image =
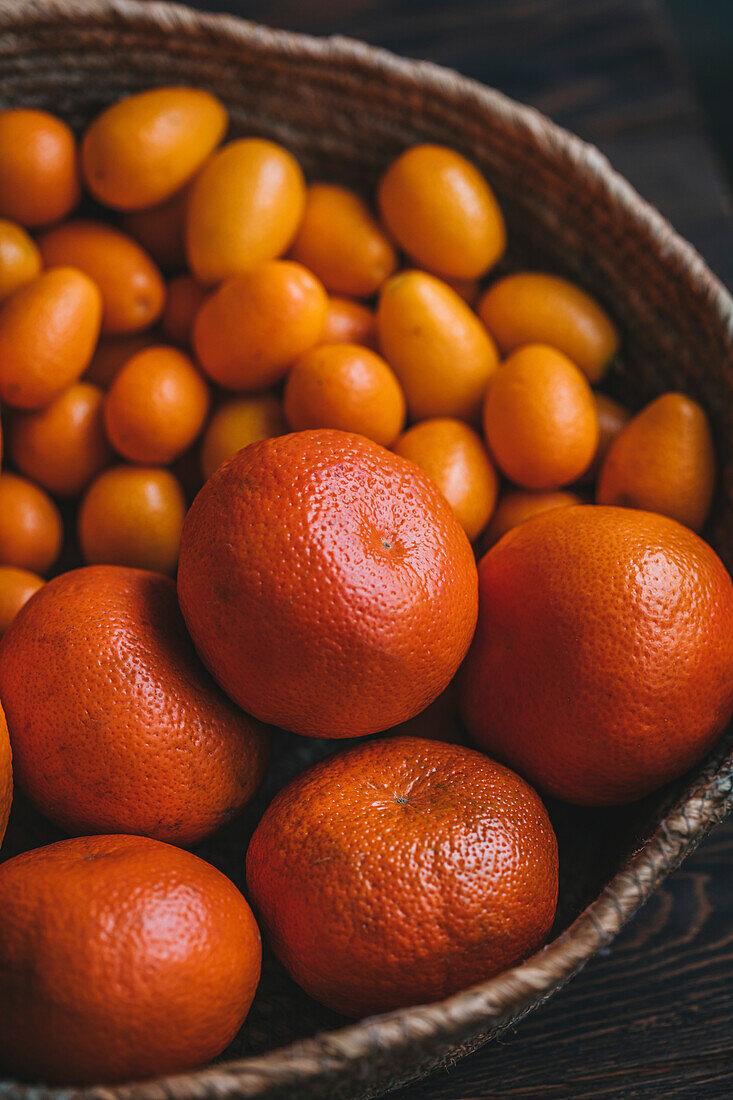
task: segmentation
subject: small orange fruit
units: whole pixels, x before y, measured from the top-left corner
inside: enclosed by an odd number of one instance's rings
[[[559,798],[587,806],[634,801],[685,772],[711,748],[733,714],[733,582],[715,552],[690,530],[664,516],[629,509],[587,506],[554,509],[517,526],[483,557],[479,565],[480,605],[478,629],[458,680],[462,716],[471,735],[483,749],[516,768],[541,789]]]
[[[42,273],[36,278],[15,290],[0,306],[0,399],[17,408],[37,408],[48,404],[66,388],[78,379],[90,362],[99,334],[102,311],[102,300],[95,283],[82,272],[71,267],[59,267]]]
[[[196,497],[184,523],[178,577],[180,602],[192,637],[209,670],[234,700],[261,719],[306,735],[348,738],[390,727],[422,711],[449,684],[470,642],[476,617],[476,568],[469,542],[438,488],[413,464],[362,437],[336,430],[299,432],[249,445],[216,471]]]
[[[161,269],[167,272],[176,272],[186,267],[185,228],[189,188],[185,187],[163,203],[146,209],[126,212],[120,219],[120,225],[124,232],[137,241]]]
[[[319,340],[319,344],[346,343],[354,343],[375,349],[377,345],[376,319],[373,312],[361,303],[343,297],[333,296],[328,299],[324,327]]]
[[[181,532],[186,510],[184,494],[176,477],[167,469],[129,466],[117,466],[103,472],[92,482],[83,499],[78,518],[79,541],[84,560],[90,564],[108,564],[141,568],[169,574],[175,571],[178,558]]]
[[[8,565],[43,574],[56,562],[60,552],[63,535],[62,521],[58,509],[46,492],[31,482],[10,472],[0,473],[0,565]]]
[[[184,275],[170,281],[167,288],[166,303],[162,318],[161,326],[164,333],[172,343],[182,347],[190,347],[193,324],[197,313],[209,293],[189,276]]]
[[[284,410],[287,419],[293,429],[332,428],[358,433],[384,446],[391,445],[404,426],[406,412],[404,395],[393,372],[384,360],[374,352],[357,344],[328,344],[314,348],[298,359],[288,375],[284,395]]]
[[[484,429],[491,453],[503,472],[520,486],[530,489],[554,489],[576,480],[589,465],[596,451],[599,435],[597,414],[592,392],[586,378],[564,354],[546,345],[529,344],[512,353],[499,369],[489,387],[484,408]]]
[[[197,658],[180,615],[173,580],[157,573],[113,566],[89,566],[59,575],[42,587],[11,625],[0,647],[0,692],[12,741],[16,784],[45,816],[69,833],[133,832],[187,847],[211,834],[241,811],[257,790],[267,764],[268,738],[262,727],[232,704],[217,688]]]
[[[480,293],[480,284],[477,280],[461,279],[446,279],[445,281],[467,304],[473,308],[477,303]]]
[[[35,592],[44,585],[44,579],[32,572],[11,566],[0,566],[0,639],[20,610]],[[4,827],[2,819],[3,815],[2,780],[0,780],[0,842]],[[0,745],[0,758],[2,755],[2,745]],[[2,772],[2,762],[0,762],[0,775]],[[0,731],[0,741],[3,735]]]
[[[18,287],[29,282],[39,274],[41,269],[41,256],[35,242],[21,226],[11,221],[0,220],[0,301],[4,299]]]
[[[488,289],[479,303],[478,312],[502,351],[506,354],[525,344],[540,343],[552,346],[570,358],[594,384],[600,380],[609,362],[618,351],[619,337],[616,327],[599,304],[578,286],[560,277],[541,273],[525,272],[504,277]]]
[[[380,296],[377,319],[381,352],[396,374],[404,390],[410,417],[415,420],[437,417],[450,417],[478,422],[486,388],[498,365],[498,353],[485,328],[464,301],[447,285],[431,275],[415,270],[395,275],[385,283]]]
[[[554,491],[536,492],[524,490],[509,490],[500,497],[497,507],[481,541],[481,554],[486,552],[510,530],[534,516],[557,507],[564,507],[583,504],[582,498],[575,493],[568,491]]]
[[[223,138],[228,122],[226,110],[217,98],[204,90],[187,87],[162,87],[148,90],[122,99],[105,110],[90,124],[83,138],[81,156],[85,181],[93,196],[104,204],[119,210],[137,210],[159,204],[170,198],[190,180]]]
[[[588,468],[579,480],[581,484],[592,484],[597,478],[606,456],[615,438],[630,419],[631,415],[628,409],[613,399],[602,393],[594,392],[593,396],[597,412],[599,428],[599,440],[593,460]]]
[[[13,792],[12,756],[6,721],[2,705],[0,705],[0,845],[4,837],[11,807]]]
[[[124,336],[108,336],[99,340],[91,361],[83,379],[106,391],[124,364],[138,352],[146,348],[161,345],[161,334],[156,330]]]
[[[273,392],[230,399],[218,407],[213,414],[204,434],[201,449],[201,466],[204,479],[208,479],[223,462],[251,443],[285,434],[288,430],[281,401]]]
[[[244,898],[223,874],[199,858],[174,847],[134,836],[99,836],[70,839],[14,857],[0,868],[0,902],[3,914],[3,936],[0,945],[0,1059],[10,1075],[55,1085],[111,1084],[190,1070],[218,1055],[233,1039],[249,1010],[260,975],[261,948],[258,927]]]
[[[105,434],[102,415],[103,393],[99,388],[85,382],[79,382],[68,388],[49,405],[42,409],[25,412],[17,411],[10,422],[9,447],[13,462],[22,473],[58,496],[77,496],[110,459],[111,453]]]
[[[273,260],[262,264],[251,272],[231,277],[207,299],[197,313],[193,329],[193,345],[200,365],[213,381],[225,388],[244,391],[255,391],[267,388],[278,382],[298,357],[317,344],[323,329],[327,306],[327,296],[321,283],[303,266],[292,261]]]
[[[387,228],[400,245],[417,264],[442,277],[473,280],[484,274],[503,254],[506,244],[506,232],[502,214],[493,192],[478,169],[456,151],[439,145],[423,144],[406,149],[387,169],[380,181],[378,195],[379,205]]]
[[[498,478],[480,437],[465,423],[447,418],[424,421],[410,428],[397,440],[392,449],[398,454],[417,464],[431,477],[448,501],[470,541],[474,541],[485,527],[494,509],[498,492]]]
[[[357,1017],[440,1000],[522,961],[542,944],[552,926],[558,894],[558,845],[544,806],[535,792],[519,776],[469,748],[409,737],[379,739],[328,757],[294,779],[271,803],[254,833],[247,854],[247,887],[273,950],[296,982],[314,999],[340,1013]]]
[[[17,108],[0,111],[0,215],[32,228],[47,225],[67,216],[78,203],[80,196],[78,162],[75,138],[69,127],[55,116],[40,110]]]
[[[211,157],[192,185],[188,203],[186,236],[189,266],[194,277],[203,284],[215,283],[237,273],[250,271],[262,263],[282,255],[291,244],[301,221],[305,204],[305,184],[301,168],[293,156],[280,145],[260,138],[245,138],[230,143]]]
[[[190,359],[177,349],[161,346],[155,346],[140,351],[129,360],[116,375],[107,394],[104,407],[104,421],[108,437],[114,448],[128,460],[145,464],[167,464],[187,449],[199,435],[207,416],[210,400],[208,387]]]
[[[599,504],[614,504],[662,513],[695,530],[700,530],[708,517],[712,501],[715,479],[715,459],[710,428],[706,414],[699,404],[683,394],[669,392],[652,401],[624,427],[610,446],[598,478],[597,499]]]
[[[91,221],[78,220],[65,223],[44,233],[38,241],[45,266],[71,265],[85,272],[99,287],[103,303],[102,332],[108,335],[128,334],[150,327],[161,315],[165,300],[165,285],[159,271],[150,258],[136,242],[111,226]]]
[[[305,209],[298,233],[290,250],[290,256],[311,270],[331,293],[359,297],[371,297],[398,265],[394,249],[363,200],[353,190],[333,184],[317,183],[308,187]]]

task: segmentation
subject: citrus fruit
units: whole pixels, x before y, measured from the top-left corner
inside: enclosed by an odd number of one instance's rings
[[[174,273],[186,268],[185,228],[189,190],[189,186],[185,186],[166,201],[153,207],[127,212],[120,217],[120,226],[124,232],[138,242],[159,267],[165,272]]]
[[[385,729],[420,712],[446,687],[464,656],[476,623],[476,569],[469,542],[437,487],[413,464],[357,435],[318,429],[251,444],[219,468],[200,491],[184,523],[178,575],[179,596],[186,621],[200,655],[229,696],[255,716],[299,733],[328,737],[350,737]]]
[[[510,490],[501,495],[494,513],[481,541],[481,552],[485,553],[511,529],[534,516],[557,507],[564,507],[583,504],[582,498],[576,493],[565,490],[549,491]]]
[[[193,324],[197,313],[207,296],[207,291],[190,277],[183,275],[170,281],[167,288],[166,303],[161,322],[162,330],[171,342],[185,348],[190,347]]]
[[[220,464],[251,443],[284,434],[288,431],[280,398],[272,392],[230,399],[219,406],[213,414],[205,431],[201,447],[201,467],[204,479],[208,479]]]
[[[295,778],[274,800],[257,826],[247,853],[247,888],[267,939],[294,980],[319,1002],[348,1016],[361,1016],[442,999],[521,961],[543,943],[554,918],[558,886],[557,846],[552,827],[539,797],[519,776],[469,748],[407,737],[379,739],[331,756]]]
[[[27,570],[9,566],[0,566],[0,639],[20,610],[28,600],[44,583],[43,579],[36,574]]]
[[[193,346],[200,366],[214,382],[225,388],[244,391],[257,391],[278,383],[296,359],[319,341],[325,321],[327,298],[323,285],[303,266],[292,261],[274,260],[260,265],[250,272],[229,278],[206,300],[197,313],[193,328]]]
[[[81,158],[85,182],[94,197],[107,206],[122,210],[136,210],[156,205],[168,199],[191,179],[223,138],[228,122],[226,110],[220,101],[205,90],[186,87],[162,87],[148,90],[126,97],[104,110],[88,127],[82,142]]]
[[[134,355],[145,348],[160,345],[162,341],[161,334],[155,330],[130,335],[102,337],[98,343],[91,361],[84,375],[84,380],[89,382],[106,391],[123,365]]]
[[[517,526],[484,556],[479,564],[480,612],[475,639],[460,674],[461,714],[472,737],[488,753],[518,770],[540,789],[568,801],[591,806],[635,800],[685,772],[712,746],[733,713],[733,584],[720,559],[697,535],[669,518],[635,510],[600,506],[556,508]]]
[[[146,464],[167,464],[184,452],[200,434],[208,412],[210,399],[208,386],[189,357],[177,349],[160,345],[143,349],[126,362],[112,382],[104,403],[104,423],[110,443],[121,455],[131,461]]]
[[[485,527],[494,508],[498,492],[498,478],[480,437],[465,423],[447,418],[438,418],[423,421],[407,430],[393,445],[394,452],[416,463],[432,478],[448,501],[470,540],[474,541]]]
[[[534,272],[522,272],[504,277],[490,287],[479,301],[478,312],[504,354],[508,354],[524,344],[547,344],[564,353],[584,372],[591,382],[597,383],[620,346],[616,327],[598,303],[577,285],[557,276]]]
[[[578,481],[583,485],[595,483],[606,456],[615,438],[630,419],[631,415],[627,408],[603,393],[594,392],[593,396],[596,407],[599,429],[599,437],[595,455],[590,465]]]
[[[100,222],[78,219],[46,231],[38,241],[45,266],[70,265],[86,273],[100,289],[103,305],[102,330],[105,335],[130,334],[150,327],[162,314],[165,298],[165,285],[159,271],[151,259],[134,240],[113,227]]]
[[[506,243],[506,232],[502,214],[493,192],[479,170],[458,152],[440,145],[422,144],[407,149],[388,167],[379,184],[378,197],[380,208],[387,228],[403,249],[423,268],[445,278],[474,279],[484,274],[503,254]]]
[[[70,267],[57,267],[47,271],[17,289],[0,304],[0,398],[12,406],[23,408],[37,408],[48,404],[81,376],[91,360],[100,330],[102,303],[96,284],[81,271]]]
[[[541,490],[556,489],[576,480],[588,467],[596,451],[599,434],[597,414],[592,392],[586,378],[565,355],[546,345],[528,344],[512,353],[499,368],[489,387],[484,408],[484,430],[491,454],[504,474],[523,488]]]
[[[260,138],[244,138],[228,144],[212,155],[192,185],[188,202],[186,226],[187,255],[192,275],[203,284],[217,283],[232,275],[252,270],[263,262],[281,256],[292,243],[303,214],[305,203],[305,184],[301,168],[293,156],[280,145]]]
[[[611,444],[600,471],[597,488],[597,503],[633,507],[668,515],[696,531],[702,528],[710,511],[715,480],[715,460],[712,438],[707,416],[701,406],[684,394],[671,392],[661,395],[635,416],[617,435]]]
[[[396,374],[404,390],[411,419],[420,420],[435,417],[452,417],[478,423],[487,386],[498,365],[498,354],[489,334],[469,307],[446,283],[423,272],[409,271],[400,273],[387,280],[381,291],[377,315],[380,350]]]
[[[7,297],[14,290],[37,276],[41,269],[41,258],[40,253],[34,241],[20,225],[3,219],[0,223],[0,301]]]
[[[15,412],[10,422],[9,451],[18,470],[54,494],[64,497],[78,495],[109,461],[111,453],[105,434],[102,416],[103,393],[99,388],[87,382],[78,382],[62,392],[51,404],[41,409]]]
[[[319,341],[320,344],[343,343],[353,343],[372,348],[376,348],[377,341],[376,320],[373,312],[363,304],[344,297],[331,296],[328,300],[324,325]]]
[[[128,832],[188,846],[215,831],[243,808],[257,790],[267,760],[267,737],[260,727],[230,703],[217,689],[196,658],[178,609],[174,582],[158,573],[112,566],[91,566],[59,575],[42,588],[5,633],[0,651],[0,690],[13,746],[16,781],[37,808],[69,833]]]
[[[9,565],[39,573],[45,573],[56,561],[60,552],[63,536],[61,516],[55,504],[44,490],[32,482],[13,473],[5,471],[0,476],[0,565]]]
[[[90,564],[109,564],[147,569],[163,573],[174,573],[178,558],[181,532],[187,505],[181,486],[172,472],[164,468],[122,465],[103,471],[90,485],[82,501],[78,516],[78,531],[80,548],[85,561]]]
[[[76,144],[73,133],[65,123],[47,112],[28,108],[0,110],[0,215],[31,228],[47,225],[67,216],[79,201],[80,191]]]
[[[297,235],[290,249],[290,256],[313,272],[331,293],[356,297],[371,297],[398,265],[394,249],[363,200],[350,189],[333,184],[315,183],[308,187],[304,212]]]
[[[113,1083],[190,1070],[216,1056],[233,1039],[248,1012],[259,979],[261,955],[259,931],[247,902],[224,874],[189,852],[145,838],[125,836],[76,837],[22,854],[0,866],[0,906],[3,916],[3,935],[0,941],[0,1061],[11,1076],[62,1085]]]
[[[355,344],[344,343],[319,346],[307,352],[297,360],[288,374],[284,394],[284,411],[292,429],[333,428],[360,434],[385,446],[392,444],[404,426],[406,410],[403,392],[392,370],[377,353]]]
[[[4,712],[0,704],[0,845],[4,837],[11,807],[13,791],[12,760],[12,755]]]

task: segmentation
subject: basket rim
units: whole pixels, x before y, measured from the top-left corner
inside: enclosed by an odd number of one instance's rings
[[[648,841],[562,934],[522,964],[435,1004],[407,1008],[345,1026],[256,1056],[216,1064],[194,1072],[121,1086],[57,1089],[0,1081],[0,1096],[15,1100],[198,1100],[209,1097],[266,1096],[271,1090],[316,1081],[335,1085],[368,1057],[406,1055],[406,1070],[418,1074],[435,1052],[434,1064],[469,1052],[452,1049],[463,1043],[480,1045],[490,1033],[533,1008],[571,978],[599,948],[607,946],[658,885],[733,807],[733,749],[729,740],[693,772],[687,786]],[[690,243],[614,169],[598,149],[550,121],[535,108],[518,103],[502,93],[433,62],[403,58],[387,50],[341,36],[322,37],[271,29],[229,14],[209,13],[160,0],[0,0],[0,34],[56,22],[72,25],[101,20],[111,27],[125,25],[217,40],[284,57],[289,55],[360,69],[406,87],[419,83],[422,89],[478,107],[531,138],[571,171],[579,169],[621,208],[659,261],[679,271],[707,303],[733,358],[733,298]],[[384,1084],[372,1091],[368,1077],[359,1076],[365,1094],[376,1095]]]

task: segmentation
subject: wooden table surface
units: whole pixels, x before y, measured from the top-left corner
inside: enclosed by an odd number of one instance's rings
[[[195,6],[229,11],[273,25],[320,34],[345,33],[411,56],[424,57],[452,67],[531,104],[600,147],[618,169],[692,241],[724,281],[733,286],[733,238],[723,171],[707,134],[703,112],[696,102],[682,55],[656,0],[227,0],[196,0]],[[553,1000],[482,1051],[424,1082],[392,1095],[402,1100],[625,1098],[629,1100],[716,1100],[733,1096],[733,821],[721,826],[651,900],[605,956],[597,958]],[[707,0],[688,0],[704,19]],[[721,4],[709,10],[720,20]]]

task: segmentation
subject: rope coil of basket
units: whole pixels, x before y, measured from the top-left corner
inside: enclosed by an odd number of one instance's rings
[[[56,111],[78,129],[103,106],[125,94],[157,84],[182,83],[210,88],[230,108],[233,134],[263,133],[288,145],[311,175],[369,189],[387,160],[411,142],[429,140],[452,145],[476,161],[494,187],[507,216],[513,259],[560,271],[593,291],[617,320],[624,335],[624,356],[611,383],[633,407],[665,389],[681,388],[699,400],[709,411],[719,449],[720,484],[709,538],[730,569],[733,562],[733,300],[696,253],[607,163],[598,151],[497,92],[428,63],[408,61],[355,42],[274,32],[228,16],[211,16],[171,4],[133,0],[0,0],[0,106],[34,105]],[[232,1050],[220,1064],[186,1076],[125,1086],[59,1090],[0,1081],[1,1100],[205,1100],[229,1097],[373,1097],[466,1054],[550,996],[616,935],[653,891],[733,805],[733,737],[729,733],[695,773],[630,813],[633,820],[609,857],[604,888],[590,880],[566,907],[560,933],[524,964],[437,1004],[407,1009],[282,1044],[278,1036],[255,1055],[233,1060]],[[309,743],[290,743],[289,773],[309,763]],[[287,1013],[288,993],[263,989],[257,997],[277,999],[274,1011]],[[246,842],[239,836],[239,859]]]

